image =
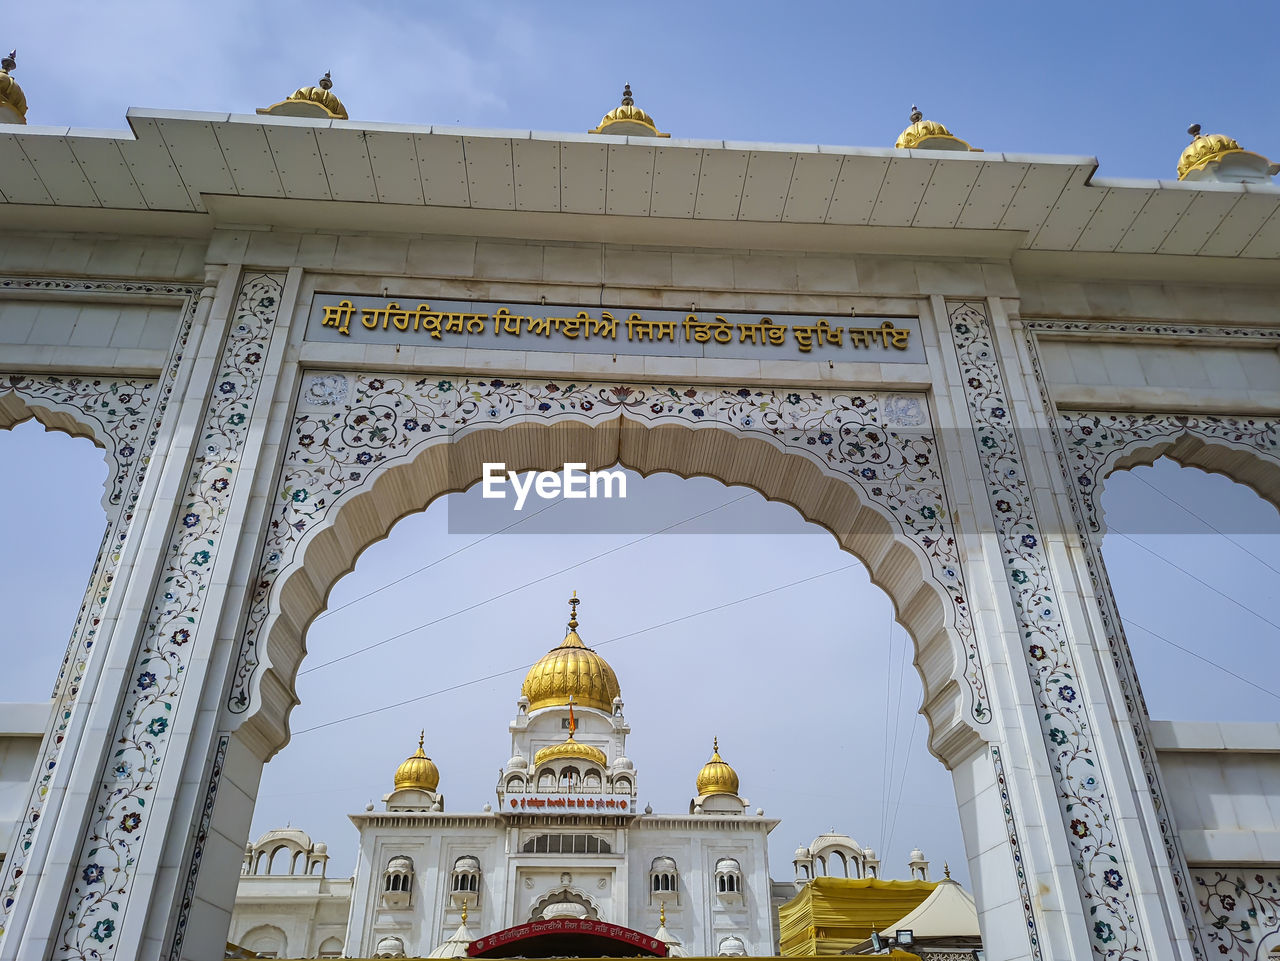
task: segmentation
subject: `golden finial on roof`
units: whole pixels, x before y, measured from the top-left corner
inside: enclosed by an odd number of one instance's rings
[[[575,630],[578,626],[578,622],[576,618],[576,613],[577,607],[580,601],[576,596],[576,590],[574,590],[569,602],[571,607],[571,616],[568,624],[569,630]]]
[[[665,902],[660,902],[660,925],[665,927]]]
[[[912,105],[910,116],[910,125],[902,131],[895,144],[896,149],[921,149],[967,151],[980,151],[964,141],[952,135],[948,128],[939,122],[925,120],[917,105]]]
[[[624,88],[620,106],[605,114],[598,126],[587,132],[593,134],[606,134],[628,136],[669,137],[668,133],[659,132],[652,117],[640,108],[635,106],[629,82]]]
[[[1280,171],[1280,165],[1271,163],[1265,156],[1243,149],[1235,139],[1222,134],[1202,135],[1200,123],[1189,125],[1187,131],[1193,139],[1180,156],[1177,167],[1178,179],[1200,180],[1226,182],[1265,182]]]
[[[944,861],[944,875],[946,879],[950,879],[951,875],[948,862]]]
[[[266,115],[304,117],[319,119],[349,119],[346,109],[338,97],[331,92],[333,85],[330,72],[326,71],[316,86],[301,87],[286,99],[269,107],[258,109],[256,113]]]
[[[468,917],[468,903],[466,898],[464,896],[461,918],[462,924],[466,924]]]
[[[9,54],[0,58],[0,123],[25,124],[28,107],[24,92],[21,87],[11,75],[16,69],[16,50],[11,50]]]
[[[713,740],[713,753],[710,759],[702,768],[697,777],[696,788],[699,796],[718,794],[738,795],[740,783],[736,771],[720,757],[717,736]]]

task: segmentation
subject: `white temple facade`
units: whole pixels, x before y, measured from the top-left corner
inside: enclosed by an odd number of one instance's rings
[[[619,684],[611,666],[579,638],[575,595],[566,637],[527,673],[510,727],[512,747],[496,790],[496,803],[464,814],[446,810],[438,770],[423,746],[401,764],[381,807],[350,815],[361,840],[353,879],[339,883],[326,878],[328,850],[297,830],[270,831],[247,850],[230,933],[231,942],[258,953],[279,956],[334,956],[339,939],[346,956],[425,956],[439,949],[465,950],[456,935],[463,926],[476,938],[546,919],[584,919],[619,926],[666,942],[670,953],[772,955],[776,940],[768,861],[768,835],[779,822],[749,811],[736,771],[720,757],[718,741],[699,774],[687,813],[661,814],[636,807],[638,773],[626,752],[628,726]]]

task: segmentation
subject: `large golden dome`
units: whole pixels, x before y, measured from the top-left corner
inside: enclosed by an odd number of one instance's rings
[[[437,791],[439,780],[439,771],[431,759],[425,755],[423,748],[424,732],[420,737],[419,744],[416,752],[399,765],[395,773],[394,780],[394,789],[397,791],[405,789],[416,789],[431,792]]]
[[[713,742],[713,753],[710,759],[702,768],[697,777],[696,788],[699,796],[722,794],[737,796],[739,789],[739,777],[735,770],[720,757],[718,750],[718,737]]]
[[[594,708],[611,713],[614,698],[620,697],[620,687],[614,671],[602,657],[584,645],[577,633],[576,606],[579,602],[575,593],[570,602],[572,611],[567,634],[563,642],[545,655],[529,670],[522,685],[521,695],[529,700],[529,711],[548,707],[569,705],[571,696],[575,705]]]

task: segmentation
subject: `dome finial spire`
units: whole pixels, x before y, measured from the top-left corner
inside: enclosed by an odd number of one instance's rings
[[[422,751],[424,748],[425,734],[425,729],[420,730],[420,735],[418,747],[419,751]]]
[[[8,54],[0,57],[0,124],[26,124],[27,102],[21,87],[11,75],[16,69],[16,50],[11,50]]]
[[[319,80],[318,85],[325,91],[331,90],[333,86],[333,82],[331,76],[331,72],[327,70],[323,77]]]
[[[1187,129],[1187,133],[1191,136],[1192,140],[1198,139],[1201,135],[1201,125],[1198,123],[1191,123]]]
[[[465,925],[468,919],[468,900],[464,896],[463,901],[463,906],[461,916],[461,922]]]
[[[718,754],[718,736],[713,736],[713,754]]]
[[[665,916],[665,902],[660,902],[660,925],[665,926],[666,919]]]
[[[634,106],[634,101],[631,89],[629,83],[624,84],[624,89],[621,100],[621,106]]]
[[[576,630],[578,623],[576,616],[577,607],[580,602],[576,595],[576,590],[574,590],[569,601],[571,608],[571,614],[568,626],[569,630]]]
[[[915,123],[919,122],[923,119],[923,115],[917,105],[913,104],[911,110],[909,117],[911,123]]]
[[[6,72],[13,72],[16,68],[16,49],[10,51],[7,55],[0,59],[0,65]]]

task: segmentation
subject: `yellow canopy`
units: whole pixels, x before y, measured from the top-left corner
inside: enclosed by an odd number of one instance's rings
[[[936,882],[866,879],[823,878],[811,880],[793,899],[779,908],[781,953],[788,957],[837,955],[869,938],[873,930],[881,931],[915,909],[936,888]]]

